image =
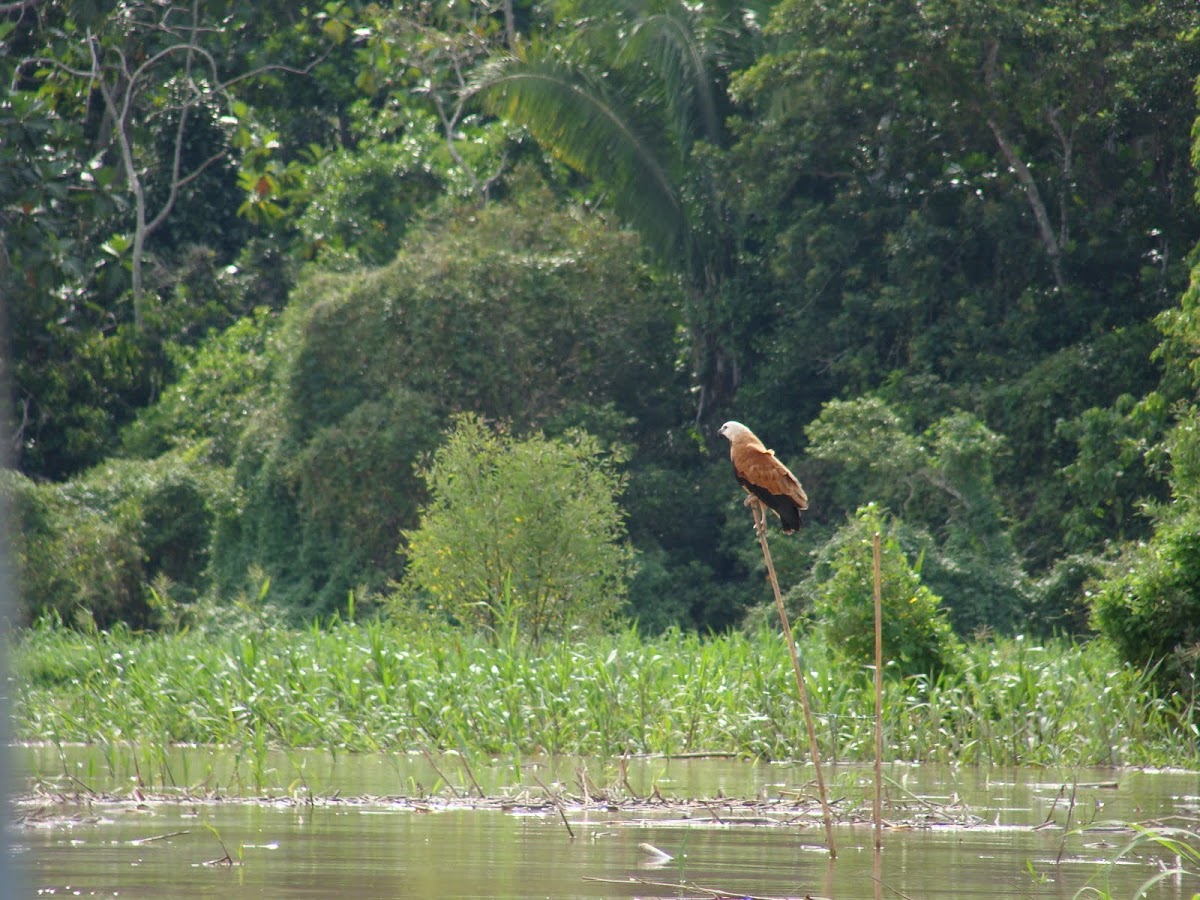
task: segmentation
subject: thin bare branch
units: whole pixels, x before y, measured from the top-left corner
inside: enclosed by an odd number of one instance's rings
[[[1073,177],[1073,135],[1067,133],[1059,119],[1060,109],[1050,109],[1045,112],[1046,118],[1059,141],[1061,152],[1061,171],[1059,197],[1059,242],[1060,246],[1067,244],[1069,236],[1068,225],[1068,197]]]
[[[221,91],[225,91],[237,84],[260,76],[269,72],[280,72],[285,74],[302,75],[309,75],[314,68],[322,63],[332,52],[332,48],[327,48],[324,52],[302,67],[298,67],[282,64],[269,64],[261,66],[243,74],[218,83],[217,86]]]
[[[20,401],[21,415],[21,423],[13,429],[11,437],[11,447],[13,463],[19,462],[20,454],[25,442],[25,433],[30,423],[30,409],[32,398],[28,396],[23,396]]]
[[[16,90],[20,78],[25,68],[32,66],[42,66],[56,69],[73,77],[85,80],[95,77],[96,73],[94,69],[85,70],[76,68],[68,65],[59,60],[46,57],[28,57],[19,61],[14,68],[14,76],[11,85],[11,90]]]
[[[221,151],[213,154],[194,169],[187,175],[178,177],[172,180],[168,199],[164,202],[163,207],[155,217],[147,222],[146,228],[147,234],[151,233],[159,227],[169,215],[181,189],[194,181],[212,165],[228,157],[227,151]]]
[[[184,46],[188,49],[185,61],[185,79],[195,94],[195,98],[184,103],[180,106],[172,156],[172,171],[168,196],[159,211],[145,226],[146,234],[153,233],[167,218],[173,210],[181,188],[196,178],[212,164],[226,155],[224,150],[219,151],[186,176],[186,180],[181,174],[182,164],[182,154],[188,116],[194,104],[203,96],[192,79],[192,65],[197,49],[191,41]],[[199,21],[198,0],[194,0],[192,11],[192,28],[197,28]],[[215,67],[215,61],[209,56],[210,63]]]
[[[744,503],[752,510],[755,529],[763,554],[781,625],[792,663],[798,694],[801,701],[809,744],[811,758],[826,830],[827,849],[831,860],[836,858],[837,854],[833,826],[833,816],[822,771],[821,760],[806,683],[792,631],[783,601],[767,540],[767,507],[757,497],[750,495]]]

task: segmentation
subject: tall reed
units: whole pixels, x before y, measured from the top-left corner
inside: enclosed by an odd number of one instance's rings
[[[803,758],[808,746],[785,646],[770,632],[703,637],[674,631],[649,639],[629,630],[579,643],[531,648],[516,641],[493,646],[456,631],[418,631],[376,621],[296,630],[259,622],[254,627],[148,636],[121,630],[91,635],[44,626],[24,632],[13,645],[15,734],[22,740],[72,742],[220,743],[249,748],[325,747],[336,750],[423,749],[509,755],[539,751],[589,755],[719,752],[774,759]],[[1155,697],[1146,676],[1120,663],[1102,644],[1056,641],[1041,645],[1017,638],[973,644],[958,671],[884,683],[884,756],[889,760],[1052,765],[1198,765],[1197,709],[1185,700]],[[847,666],[810,638],[799,642],[822,752],[832,761],[870,761],[874,751],[874,688],[871,668]]]

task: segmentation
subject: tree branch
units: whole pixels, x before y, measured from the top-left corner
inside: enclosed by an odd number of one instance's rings
[[[1003,154],[1024,192],[1033,214],[1043,243],[1047,252],[1056,284],[1061,291],[1066,287],[1062,272],[1061,261],[1061,250],[1046,208],[1031,172],[1016,152],[995,120],[990,118],[987,122]]]
[[[221,35],[223,28],[203,24],[199,0],[186,4],[167,3],[160,13],[149,3],[133,3],[125,12],[126,19],[119,23],[124,33],[167,35],[166,44],[140,61],[129,57],[119,45],[105,46],[100,35],[89,31],[86,36],[90,70],[60,60],[40,57],[21,60],[14,68],[14,90],[23,72],[31,65],[45,66],[86,83],[88,90],[100,94],[105,109],[104,149],[115,148],[127,191],[132,195],[135,221],[131,252],[134,319],[140,329],[142,316],[142,272],[147,238],[166,222],[178,203],[181,190],[198,179],[209,168],[229,155],[229,147],[224,147],[185,171],[184,151],[191,113],[210,99],[225,107],[233,103],[231,87],[269,72],[307,75],[332,52],[332,46],[300,68],[283,64],[267,64],[230,78],[222,78],[220,62],[202,42],[206,35]],[[170,157],[166,197],[157,211],[148,211],[144,174],[138,168],[139,136],[134,133],[134,126],[177,112]],[[183,87],[180,96],[151,112],[139,113],[138,104],[145,91],[156,83],[167,84],[167,78],[178,74]],[[0,13],[29,9],[42,0],[11,0],[0,3]],[[156,74],[166,60],[173,60],[168,74],[159,78]]]
[[[44,0],[19,0],[19,2],[0,3],[0,15],[8,15],[14,13],[27,11],[39,5]]]
[[[1028,167],[1020,157],[995,118],[988,116],[986,120],[1004,157],[1025,194],[1035,219],[1039,234],[1047,252],[1056,285],[1060,291],[1065,290],[1066,285],[1062,270],[1060,245],[1038,187]],[[998,41],[992,41],[988,47],[983,71],[985,88],[990,96],[993,92],[999,48]]]
[[[180,189],[186,183],[181,181],[182,155],[187,119],[194,100],[187,100],[180,106],[172,157],[172,169],[168,195],[159,211],[145,226],[145,234],[151,234],[160,227],[174,208]],[[192,64],[196,49],[193,43],[199,22],[198,9],[198,0],[193,0],[192,17],[192,33],[186,45],[185,80],[198,97],[203,95],[196,87],[192,77]],[[187,176],[189,182],[198,176],[213,162],[225,155],[224,150],[212,156]],[[215,66],[215,61],[209,57],[210,65]]]
[[[468,37],[463,41],[457,41],[421,22],[409,22],[406,26],[426,40],[413,43],[418,46],[425,42],[434,49],[425,53],[413,52],[404,59],[407,64],[423,73],[426,80],[420,91],[431,99],[438,115],[446,141],[447,151],[469,180],[472,193],[486,200],[490,189],[503,170],[481,182],[479,175],[459,151],[456,139],[456,132],[471,93],[463,69],[464,62],[469,65],[488,53],[488,40]],[[443,87],[438,64],[443,60],[448,61],[447,81],[452,81],[448,87]],[[449,106],[443,94],[450,94],[454,102]]]

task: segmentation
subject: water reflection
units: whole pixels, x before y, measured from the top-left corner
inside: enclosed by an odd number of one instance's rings
[[[646,810],[594,802],[565,811],[572,838],[556,810],[524,811],[446,809],[419,811],[388,799],[473,792],[475,782],[488,794],[544,796],[546,789],[580,797],[584,782],[599,791],[622,786],[643,797],[657,789],[666,798],[773,798],[807,790],[808,768],[721,760],[630,760],[623,773],[618,764],[573,760],[499,760],[466,766],[454,757],[277,754],[252,762],[206,748],[181,748],[157,763],[127,751],[94,748],[20,748],[14,761],[31,783],[51,778],[56,789],[77,788],[81,800],[33,817],[16,833],[17,852],[40,896],[151,897],[700,897],[720,889],[740,896],[866,898],[905,896],[916,898],[1007,897],[1066,900],[1088,885],[1125,899],[1172,858],[1149,846],[1120,866],[1110,863],[1130,835],[1096,828],[1110,820],[1195,822],[1200,805],[1200,777],[1194,773],[889,768],[884,817],[916,821],[924,804],[953,811],[974,827],[895,827],[884,830],[882,854],[873,852],[870,769],[838,767],[829,774],[830,794],[842,811],[862,807],[862,824],[838,827],[838,860],[828,861],[819,818],[804,826],[732,825],[726,807]],[[299,798],[284,805],[190,801],[110,804],[88,799],[88,792],[130,792],[139,775],[146,791],[185,787]],[[1200,880],[1190,877],[1159,883],[1146,896],[1183,899],[1200,890]],[[377,798],[367,803],[302,801],[336,796]],[[1069,811],[1072,825],[1096,829],[1063,837]],[[646,843],[671,857],[656,859],[641,846]],[[237,865],[218,863],[227,851]]]

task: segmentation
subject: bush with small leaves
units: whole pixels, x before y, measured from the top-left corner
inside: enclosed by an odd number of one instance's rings
[[[402,596],[415,598],[462,625],[481,629],[496,638],[523,633],[534,643],[575,629],[594,631],[610,623],[625,601],[633,554],[625,540],[624,516],[617,502],[623,481],[616,469],[620,454],[604,453],[596,440],[581,432],[557,441],[536,434],[523,439],[487,427],[477,416],[457,416],[454,429],[423,474],[431,498],[416,529],[405,532],[407,567]]]

